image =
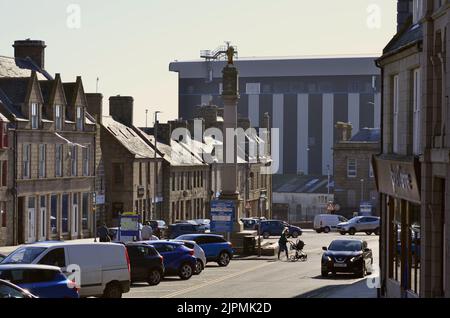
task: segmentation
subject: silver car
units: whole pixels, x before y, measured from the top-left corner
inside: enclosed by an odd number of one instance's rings
[[[337,226],[337,231],[343,235],[347,234],[354,235],[358,232],[363,232],[370,236],[373,232],[375,235],[379,235],[380,229],[380,218],[371,216],[358,216],[353,218],[346,222],[339,223]]]

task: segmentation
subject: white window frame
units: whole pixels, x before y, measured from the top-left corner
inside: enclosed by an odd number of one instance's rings
[[[77,154],[77,146],[73,145],[71,149],[71,176],[77,176],[78,174]]]
[[[356,178],[357,176],[357,159],[353,158],[348,158],[347,161],[347,177],[350,178]],[[354,161],[354,169],[351,169],[350,166],[352,161]]]
[[[55,105],[55,130],[62,130],[63,117],[62,116],[63,111],[62,110],[62,105]]]
[[[58,144],[56,145],[55,146],[55,177],[62,177],[63,175],[63,146],[62,144]]]
[[[45,178],[46,176],[46,145],[44,144],[39,144],[38,151],[38,158],[39,162],[38,167],[38,177],[41,178]]]
[[[25,144],[23,145],[22,162],[22,171],[23,177],[24,179],[28,179],[31,177],[30,174],[31,154],[31,144]]]
[[[259,83],[246,83],[246,94],[251,95],[259,95],[261,92],[261,84]]]
[[[77,106],[76,109],[76,122],[77,130],[82,131],[84,127],[83,122],[83,110],[81,106]]]
[[[90,164],[89,166],[90,160],[90,148],[88,147],[84,148],[83,149],[83,176],[89,176],[90,172]]]
[[[393,98],[392,103],[393,101],[392,108],[392,123],[393,121],[392,129],[393,129],[392,133],[393,151],[394,153],[398,153],[399,149],[399,133],[398,129],[399,113],[399,77],[400,76],[396,75],[393,78],[393,95],[392,93]]]
[[[34,129],[38,129],[39,127],[39,108],[37,103],[32,103],[31,106],[31,128]]]
[[[421,107],[422,109],[421,100],[421,74],[420,69],[413,70],[413,154],[420,155],[422,151],[421,146]]]

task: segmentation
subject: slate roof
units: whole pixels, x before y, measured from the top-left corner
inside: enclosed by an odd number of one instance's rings
[[[10,113],[14,115],[18,118],[24,118],[23,114],[21,114],[19,105],[24,102],[27,96],[29,82],[31,78],[0,78],[0,101],[6,108]]]
[[[412,19],[407,26],[394,36],[394,37],[386,46],[383,51],[383,55],[388,55],[386,54],[392,53],[412,44],[422,41],[423,37],[423,29],[422,24],[418,23],[419,24],[412,24]]]
[[[53,80],[52,76],[47,72],[39,67],[29,58],[16,58],[12,57],[0,56],[0,78],[5,77],[30,77],[32,71],[36,71],[38,75],[38,80]]]
[[[292,175],[273,175],[273,192],[282,193],[302,193],[327,194],[328,192],[327,186],[328,182],[328,176],[302,176],[296,175],[290,174]],[[333,179],[331,177],[330,182],[330,193],[333,193],[334,183]]]
[[[45,103],[48,103],[54,86],[55,82],[54,80],[50,80],[46,81],[39,81],[43,98]]]
[[[112,117],[104,116],[103,119],[102,126],[119,142],[137,159],[154,158],[154,152],[151,146],[149,145],[135,132],[130,128],[116,121]],[[161,158],[158,155],[157,158]]]
[[[352,142],[380,142],[381,140],[381,130],[376,128],[363,128],[354,136],[349,140]]]

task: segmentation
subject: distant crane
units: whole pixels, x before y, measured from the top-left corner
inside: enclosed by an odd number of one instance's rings
[[[214,50],[204,50],[200,51],[200,57],[204,59],[207,64],[207,67],[206,82],[209,83],[213,81],[213,75],[212,61],[215,61],[223,59],[230,59],[229,55],[228,55],[230,51],[230,47],[234,49],[234,54],[237,58],[238,56],[238,51],[236,46],[231,46],[231,42],[226,40],[225,45],[219,47]]]

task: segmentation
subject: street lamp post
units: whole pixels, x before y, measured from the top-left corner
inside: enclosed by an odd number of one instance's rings
[[[153,209],[155,216],[156,214],[156,209],[157,203],[156,203],[157,183],[158,164],[157,159],[157,139],[158,119],[158,114],[162,113],[160,111],[155,111],[154,116],[154,136],[155,142],[154,161],[155,170],[154,173],[154,182],[153,201]],[[152,218],[153,220],[153,216],[152,214]]]
[[[261,244],[261,224],[263,205],[263,200],[267,199],[265,191],[261,191],[258,204],[259,208],[258,209],[258,219],[259,217],[258,224],[258,257],[261,257],[262,252],[261,249],[262,249]]]

